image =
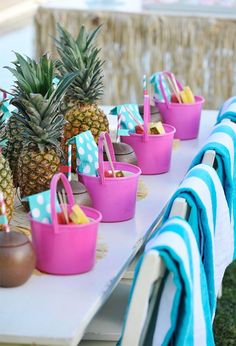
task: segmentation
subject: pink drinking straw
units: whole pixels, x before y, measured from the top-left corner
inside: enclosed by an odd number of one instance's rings
[[[143,95],[147,95],[147,84],[146,75],[143,75]]]
[[[3,224],[5,228],[6,232],[10,232],[10,230],[7,217],[6,212],[6,208],[4,200],[4,197],[2,192],[0,192],[0,206],[2,215],[5,219],[6,220]]]
[[[150,99],[149,95],[144,95],[144,120],[145,118],[145,114],[146,116],[147,121],[148,119],[148,123],[150,123]]]
[[[143,131],[144,131],[144,127],[143,126],[135,117],[129,109],[129,108],[125,106],[125,108],[128,112],[130,116]]]
[[[119,131],[121,128],[121,126],[122,114],[118,114],[117,125],[116,140],[116,142],[118,142],[119,136]]]
[[[2,93],[3,100],[4,99],[8,98],[7,97],[7,93],[6,90],[2,89],[1,87],[0,90]]]

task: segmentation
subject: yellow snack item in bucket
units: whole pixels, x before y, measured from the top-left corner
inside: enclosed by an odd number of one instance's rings
[[[184,90],[187,97],[189,103],[194,103],[195,101],[194,95],[193,94],[189,86],[185,86],[187,87],[184,87]]]
[[[180,96],[183,103],[188,103],[188,99],[186,94],[184,90],[180,91]]]
[[[163,126],[161,121],[160,121],[156,123],[150,123],[149,128],[150,135],[151,134],[165,134],[165,130]]]
[[[184,87],[182,91],[180,93],[181,98],[184,104],[185,103],[194,103],[195,101],[194,95],[193,94],[189,86],[185,86],[187,87]]]
[[[80,205],[75,204],[72,208],[72,213],[70,214],[70,218],[73,223],[76,224],[84,224],[89,223],[89,219],[88,218],[79,206]]]

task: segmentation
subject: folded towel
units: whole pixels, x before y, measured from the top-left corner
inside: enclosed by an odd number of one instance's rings
[[[218,115],[217,118],[217,123],[221,122],[224,119],[229,119],[235,122],[236,122],[236,96],[232,97],[226,101],[224,103],[220,110]]]
[[[160,345],[193,346],[205,345],[209,346],[214,345],[214,340],[212,330],[211,316],[205,274],[195,238],[192,230],[189,224],[184,220],[178,217],[174,217],[167,220],[155,236],[147,244],[143,255],[137,264],[135,274],[130,300],[135,293],[134,289],[144,256],[151,250],[157,251],[164,261],[166,268],[166,274],[159,292],[154,298],[156,306],[152,313],[150,322],[147,328],[142,345],[151,345],[156,346]],[[122,343],[122,337],[120,345],[128,346]]]
[[[164,217],[164,221],[168,218],[173,202],[177,197],[181,197],[185,198],[190,208],[189,212],[188,221],[193,230],[204,266],[208,288],[210,305],[212,318],[214,318],[216,303],[216,298],[221,285],[225,269],[232,261],[234,248],[233,233],[230,221],[229,211],[223,188],[215,169],[204,164],[200,164],[192,168],[188,173],[178,189],[172,197],[168,205]]]
[[[230,212],[231,221],[231,225],[234,231],[234,258],[236,258],[236,192],[236,184],[235,186],[236,178],[236,124],[231,121],[226,123],[221,123],[215,126],[212,132],[208,138],[206,143],[193,160],[190,167],[192,167],[202,162],[203,154],[208,150],[214,150],[216,154],[215,162],[217,163],[215,168],[218,175],[221,181],[225,194],[228,205]]]
[[[236,96],[232,96],[232,97],[228,99],[225,101],[224,102],[220,108],[218,115],[219,117],[222,113],[226,112],[225,111],[232,103],[236,103]]]

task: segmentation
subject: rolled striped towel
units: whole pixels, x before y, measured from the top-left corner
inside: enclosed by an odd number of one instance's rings
[[[166,221],[156,235],[147,244],[143,255],[137,264],[132,290],[131,289],[130,304],[137,291],[135,288],[136,283],[140,284],[137,280],[142,264],[145,255],[150,251],[156,251],[161,256],[166,268],[166,273],[159,291],[154,298],[156,305],[151,316],[145,335],[142,335],[142,340],[141,345],[165,346],[165,345],[186,346],[210,346],[214,345],[214,341],[212,329],[211,316],[207,288],[206,278],[195,237],[189,224],[184,220],[178,217],[173,217]],[[127,342],[123,342],[122,335],[119,345],[128,346]],[[126,324],[124,324],[123,333],[125,335]],[[127,313],[129,315],[129,307]]]
[[[215,126],[212,132],[208,138],[205,144],[193,160],[190,167],[192,167],[202,162],[203,154],[208,150],[214,150],[216,154],[215,159],[217,163],[215,169],[221,181],[223,187],[230,212],[231,224],[234,231],[234,254],[233,258],[236,258],[236,183],[235,185],[236,179],[236,124],[231,121],[229,122],[222,122]]]
[[[224,102],[218,114],[217,119],[217,123],[221,122],[224,119],[229,119],[235,122],[236,122],[236,96],[234,96]]]
[[[206,275],[211,313],[213,319],[215,314],[216,304],[216,298],[221,285],[224,273],[227,266],[232,262],[234,247],[234,237],[232,228],[230,222],[229,210],[222,185],[215,169],[204,164],[199,164],[190,170],[171,199],[166,209],[163,220],[165,221],[168,217],[173,203],[177,197],[181,197],[185,198],[189,207],[189,212],[188,221],[194,233],[202,260]]]

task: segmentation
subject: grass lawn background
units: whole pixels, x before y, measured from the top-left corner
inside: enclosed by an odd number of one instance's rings
[[[218,300],[217,305],[217,309],[215,318],[214,323],[214,333],[216,346],[236,346],[236,260],[228,268],[225,274],[223,284],[223,293],[222,298]]]

